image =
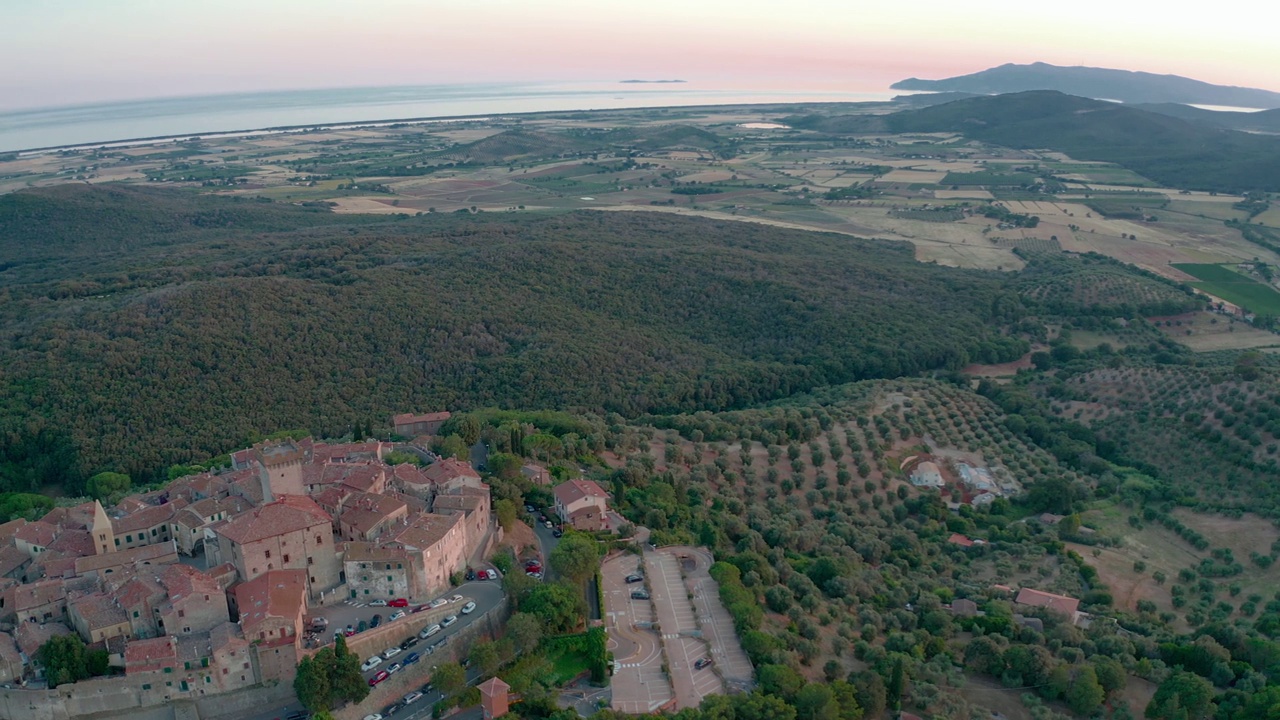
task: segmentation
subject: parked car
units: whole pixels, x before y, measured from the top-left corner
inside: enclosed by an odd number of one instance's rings
[[[364,632],[370,628],[370,624],[363,620],[360,620],[357,625],[355,631],[356,633],[360,633]],[[380,616],[375,616],[375,617],[380,623]],[[372,626],[376,628],[376,625]]]
[[[384,715],[377,713],[373,713],[366,716],[362,720],[384,720]]]
[[[499,575],[496,569],[489,569],[485,571],[489,580],[495,580],[499,579]]]
[[[389,617],[388,622],[392,622],[402,618],[406,617],[406,613],[402,610],[401,610],[394,613]]]
[[[554,525],[550,520],[546,520],[545,522],[544,520],[544,526],[548,529],[554,529]]]
[[[418,605],[412,608],[411,613],[414,614],[430,609],[430,604],[421,604],[423,605]]]
[[[441,620],[440,624],[442,628],[446,628],[457,622],[459,616],[455,615],[450,615]]]
[[[525,573],[530,577],[536,580],[541,580],[543,577],[543,573],[540,571],[530,571]]]
[[[383,651],[382,656],[385,659],[389,659],[401,653],[402,651],[400,647],[396,646],[393,646]]]
[[[430,609],[436,609],[442,607],[448,604],[450,602],[444,598],[437,598],[430,603]]]
[[[476,572],[472,568],[468,567],[464,576],[466,581],[473,581],[477,579]]]
[[[313,617],[309,623],[310,629],[314,632],[321,632],[327,629],[329,625],[329,621],[323,617]]]
[[[443,647],[448,644],[450,638],[446,637],[439,640],[433,644],[430,648],[433,653],[437,650]]]
[[[646,600],[650,599],[650,595],[647,591],[641,590],[631,592],[630,597],[637,600]]]
[[[347,638],[353,636],[356,632],[352,625],[348,624],[344,630],[344,634]]]
[[[392,663],[386,670],[389,675],[393,675],[402,669],[402,665],[399,663]]]
[[[524,507],[525,507],[525,511],[531,513],[535,512],[535,508],[531,505],[526,504]]]
[[[402,701],[398,701],[383,709],[382,714],[384,718],[389,718],[406,707]]]
[[[382,663],[384,659],[380,656],[376,655],[370,657],[362,664],[361,668],[362,672],[366,672],[376,667]]]
[[[381,599],[374,599],[367,604],[372,607],[384,607],[388,605],[388,601]]]
[[[286,716],[286,720],[310,720],[311,714],[309,711],[304,710],[293,712]]]
[[[398,598],[392,600],[387,603],[388,606],[393,607],[400,608],[404,608],[408,607],[410,603],[409,603],[408,599],[402,598]]]
[[[424,639],[432,636],[440,632],[442,629],[441,625],[437,624],[433,624],[422,631],[420,635]]]
[[[694,665],[695,669],[702,669],[709,666],[713,663],[712,659],[708,657],[703,657],[696,661]]]
[[[426,682],[421,686],[420,691],[424,694],[428,694],[433,691],[433,687],[430,682]]]
[[[473,612],[476,608],[475,602],[467,602],[461,609],[461,614],[469,614]]]
[[[418,653],[415,652],[408,655],[403,662],[404,665],[407,666],[415,664],[420,661],[421,657],[422,656]]]
[[[368,680],[369,687],[373,687],[389,678],[390,674],[385,671],[380,671]]]
[[[552,534],[554,538],[560,538],[564,535],[562,529],[557,527],[553,530]]]
[[[375,628],[380,626],[384,617],[380,614],[374,614],[371,619],[369,623],[369,628]]]
[[[463,596],[459,594],[454,594],[449,600],[450,603],[455,603],[460,602],[464,600]]]
[[[625,577],[625,582],[630,584],[631,583],[636,583],[643,582],[644,579],[642,575],[636,574],[632,574]]]
[[[413,691],[404,696],[403,701],[406,705],[410,705],[419,700],[423,697],[423,693],[417,691]]]

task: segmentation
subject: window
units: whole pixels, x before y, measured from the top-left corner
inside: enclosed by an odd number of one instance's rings
[[[185,611],[180,609],[178,612],[178,617],[182,618],[185,617]]]
[[[165,667],[164,669],[164,673],[169,674],[173,673],[173,668],[171,667]]]
[[[269,559],[271,556],[271,552],[270,550],[266,550],[265,553],[265,558]]]
[[[390,570],[391,568],[391,567],[390,563],[387,563],[385,569]]]
[[[119,547],[121,543],[121,542],[120,538],[114,538],[114,542],[115,546]]]
[[[229,669],[227,668],[223,668],[222,670],[222,674],[225,675],[227,675],[229,671]]]
[[[152,686],[149,684],[143,684],[142,687],[143,690],[150,690]]]
[[[153,528],[151,531],[151,536],[154,537],[157,535],[157,529]]]
[[[314,558],[309,556],[308,555],[307,562],[309,566],[314,564]]]
[[[389,582],[393,582],[393,577],[389,575],[388,577],[387,575],[387,581]]]
[[[244,662],[243,665],[243,669],[247,669],[249,668],[249,664],[248,662]],[[243,675],[242,678],[243,680]]]
[[[253,575],[257,575],[258,574],[258,570],[255,566],[255,568],[252,568],[251,572]]]
[[[310,582],[314,584],[316,582],[316,578],[313,576],[310,577]]]
[[[189,634],[191,631],[192,630],[188,627],[184,627],[183,630],[184,634]]]
[[[397,563],[397,569],[403,569],[403,564],[401,563]]]
[[[204,656],[201,660],[201,667],[206,669],[209,665],[209,658]]]
[[[369,595],[370,594],[370,590],[369,589],[365,589],[364,592],[365,595]]]
[[[132,534],[127,534],[125,540],[127,542],[132,542]]]
[[[139,613],[136,609],[132,614],[133,618],[137,618],[139,617]]]
[[[284,563],[288,563],[290,560],[290,555],[288,554],[284,554],[282,559]]]
[[[266,636],[264,631],[260,631],[259,635],[259,639],[265,639]]]
[[[316,545],[323,544],[322,537],[321,535],[316,535]]]
[[[185,670],[189,670],[191,669],[191,665],[190,661],[185,661],[184,664],[184,668]]]
[[[204,678],[204,680],[206,684],[210,684],[212,682],[211,677],[206,675]]]

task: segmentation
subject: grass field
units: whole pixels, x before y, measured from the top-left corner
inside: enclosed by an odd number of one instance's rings
[[[1280,315],[1280,293],[1263,284],[1220,265],[1212,264],[1175,264],[1174,267],[1203,281],[1192,285],[1217,297],[1255,312],[1270,315]]]

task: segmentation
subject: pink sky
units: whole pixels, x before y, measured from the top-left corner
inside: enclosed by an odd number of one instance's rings
[[[907,76],[940,78],[1009,62],[1101,66],[1185,75],[1212,82],[1279,89],[1280,46],[1270,35],[1269,23],[1243,23],[1238,13],[1205,12],[1151,13],[1147,2],[1078,0],[1067,10],[1050,3],[1010,2],[955,3],[938,0],[866,3],[849,0],[647,0],[640,2],[565,0],[222,0],[205,4],[178,0],[60,0],[34,3],[2,3],[0,23],[0,108],[10,109],[133,98],[295,88],[514,81],[580,81],[678,77],[716,88],[878,91]]]

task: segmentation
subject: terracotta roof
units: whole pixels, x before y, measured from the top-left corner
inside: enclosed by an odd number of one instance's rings
[[[319,443],[315,444],[312,451],[312,461],[318,463],[336,462],[337,463],[348,462],[360,459],[381,461],[383,452],[391,446],[378,441],[365,443],[349,443],[330,445]]]
[[[393,498],[405,504],[411,514],[427,512],[429,508],[427,501],[419,497],[394,490],[385,491],[385,496]]]
[[[306,610],[306,571],[300,570],[273,570],[234,587],[234,592],[240,614],[240,623],[247,637],[253,637],[252,627],[272,618],[294,619]]]
[[[592,497],[608,500],[610,495],[594,481],[581,479],[576,479],[564,482],[554,488],[553,492],[558,502],[565,506],[582,499]]]
[[[393,425],[401,425],[431,422],[442,422],[448,420],[451,416],[451,412],[447,411],[441,411],[439,412],[429,413],[418,415],[411,413],[405,413],[392,416]]]
[[[18,529],[27,524],[26,519],[18,518],[2,524],[0,524],[0,543],[6,542],[13,538]]]
[[[14,589],[14,611],[18,612],[60,602],[66,598],[64,583],[60,578],[25,584]]]
[[[124,655],[126,670],[126,674],[137,672],[155,671],[165,667],[174,667],[177,663],[177,644],[175,636],[162,636],[157,638],[142,640],[134,640],[127,644]]]
[[[40,520],[57,526],[87,530],[93,526],[94,519],[98,505],[97,501],[91,501],[74,506],[54,508]]]
[[[339,485],[328,487],[319,493],[312,496],[316,503],[332,515],[340,512],[344,501],[347,497],[356,491],[348,487]]]
[[[1080,601],[1074,598],[1022,587],[1015,599],[1015,604],[1020,604],[1039,607],[1045,607],[1070,616],[1077,612]]]
[[[31,559],[29,555],[16,547],[11,545],[0,548],[0,576],[6,576],[18,570],[31,561]]]
[[[233,563],[227,562],[210,569],[206,572],[210,577],[217,581],[219,586],[224,592],[234,583],[237,576],[237,571]]]
[[[122,624],[128,622],[128,617],[124,609],[111,597],[102,593],[96,593],[79,599],[69,604],[69,608],[84,619],[90,631]]]
[[[357,493],[347,498],[343,505],[344,509],[339,519],[340,524],[349,526],[362,535],[370,532],[380,524],[384,524],[394,516],[403,516],[408,508],[404,503],[392,497],[367,493]]]
[[[243,514],[216,528],[216,532],[239,544],[245,544],[309,528],[320,524],[331,525],[332,518],[311,499],[303,496],[283,495],[277,501]]]
[[[75,569],[76,563],[79,557],[56,557],[50,558],[42,556],[40,560],[40,574],[45,577],[54,578],[70,578],[75,576]],[[49,553],[50,556],[55,553]]]
[[[490,697],[510,691],[510,686],[502,680],[496,677],[493,677],[477,686],[477,688],[482,694]]]
[[[139,563],[149,563],[161,560],[168,556],[173,556],[172,561],[176,561],[176,550],[174,541],[170,540],[145,546],[98,555],[77,558],[75,562],[75,573],[81,574]]]
[[[975,544],[973,540],[962,534],[954,533],[949,537],[947,542],[963,547],[971,547]]]
[[[17,623],[15,638],[21,652],[30,658],[34,658],[40,647],[53,637],[57,636],[72,635],[73,631],[61,622],[53,622],[40,624],[29,622]]]
[[[260,478],[256,469],[251,468],[235,472],[231,476],[231,484],[235,492],[250,500],[255,505],[261,504],[264,498]]]
[[[113,530],[116,536],[121,537],[125,533],[132,533],[150,529],[168,522],[173,517],[175,510],[173,503],[166,504],[143,509],[121,518],[112,520]]]
[[[217,652],[244,647],[248,644],[238,624],[229,622],[224,622],[209,631],[209,640],[212,651]]]
[[[484,502],[483,498],[474,495],[452,494],[437,495],[434,501],[434,510],[439,513],[447,514],[458,511],[468,514],[477,510]]]
[[[57,534],[57,529],[54,525],[40,521],[27,523],[16,530],[14,537],[31,545],[42,547],[46,547],[52,543]]]
[[[127,581],[112,594],[122,607],[133,609],[145,607],[149,608],[157,606],[162,602],[166,594],[164,587],[153,577],[138,575]]]
[[[259,462],[267,466],[283,463],[303,461],[305,453],[297,443],[290,439],[258,443],[253,448],[253,457]]]
[[[453,458],[444,458],[428,466],[424,471],[425,476],[434,483],[441,484],[460,478],[469,478],[480,479],[480,475],[472,468],[470,464]]]
[[[170,602],[195,595],[217,595],[223,592],[217,579],[193,567],[182,564],[172,564],[164,567],[161,572],[160,579],[167,589]]]
[[[344,562],[358,562],[401,561],[407,559],[407,550],[401,547],[386,546],[370,542],[355,541],[346,543],[346,551],[344,555]]]
[[[20,667],[23,663],[17,643],[13,635],[6,632],[0,632],[0,664],[10,665],[14,667]]]
[[[95,554],[97,549],[92,535],[88,531],[77,529],[70,529],[62,532],[49,546],[50,550],[62,553],[64,557],[82,557]]]
[[[420,551],[428,549],[442,540],[450,530],[460,524],[463,520],[463,515],[451,515],[421,514],[393,536],[394,541],[403,545]]]
[[[391,468],[390,477],[401,482],[413,485],[424,485],[431,484],[432,480],[416,465],[409,463],[402,463]]]

